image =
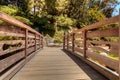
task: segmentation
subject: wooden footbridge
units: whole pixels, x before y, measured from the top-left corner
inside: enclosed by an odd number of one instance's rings
[[[120,76],[119,78],[120,72],[120,59],[119,61],[120,55],[119,47],[120,41],[119,43],[120,32],[119,34],[120,28],[119,29],[120,20],[120,15],[116,16],[94,24],[85,27],[81,29],[75,31],[71,33],[65,34],[63,38],[63,48],[49,47],[44,47],[43,44],[44,37],[39,33],[28,26],[17,20],[9,16],[4,13],[0,12],[0,20],[4,21],[4,24],[0,25],[0,80],[120,80]],[[111,27],[106,27],[106,26],[110,26]]]

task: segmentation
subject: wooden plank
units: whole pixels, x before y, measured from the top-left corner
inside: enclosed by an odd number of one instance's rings
[[[0,41],[0,52],[3,51],[3,45],[5,44],[7,44],[10,45],[8,44],[12,45],[20,43],[23,44],[20,46],[24,46],[24,40],[6,40],[4,41]]]
[[[119,64],[117,60],[114,60],[108,57],[98,54],[88,51],[87,50],[87,54],[86,54],[88,58],[93,58],[91,59],[96,60],[101,63],[111,68],[112,69],[116,70],[118,73],[119,69],[118,71],[118,66]]]
[[[75,46],[75,34],[73,32],[72,43],[72,50],[74,53],[75,48],[74,50]]]
[[[18,34],[24,34],[24,31],[22,29],[15,26],[5,25],[0,25],[0,31],[1,31],[12,33],[10,32],[14,33],[18,33],[16,34],[20,33]]]
[[[7,68],[12,65],[19,60],[24,57],[24,51],[22,51],[18,53],[8,57],[4,59],[0,60],[0,73]]]
[[[67,49],[69,49],[69,35],[67,35]]]
[[[75,64],[78,62],[76,62],[71,59],[75,59],[70,57],[67,55],[71,55],[67,53],[66,54],[61,50],[59,49],[61,48],[46,48],[40,52],[25,66],[19,73],[14,76],[11,80],[20,80],[18,79],[23,80],[23,79],[28,80],[56,80],[58,77],[58,80],[74,80],[78,79],[83,80],[81,79],[85,80],[89,80],[92,79],[96,80],[100,79],[101,80],[108,80],[95,71],[90,67],[85,64],[79,60],[78,59],[76,60],[80,61],[80,66],[77,66],[79,65],[79,61],[78,64]],[[88,73],[92,74],[88,76]],[[45,54],[40,54],[43,53]],[[85,72],[83,71],[86,70]],[[73,55],[72,57],[74,57]]]
[[[119,80],[119,75],[114,73],[114,72],[111,71],[107,69],[107,68],[97,64],[88,59],[86,59],[82,56],[76,53],[71,52],[67,50],[65,50],[76,56],[87,63],[88,64],[95,69],[108,78],[108,79],[113,80]]]
[[[93,47],[89,47],[91,51],[92,50],[98,50],[102,52],[104,52],[108,54],[113,54],[117,56],[118,56],[118,49],[115,49],[111,48],[108,50],[107,50],[103,48],[102,49],[102,45],[101,47],[99,46],[95,46]]]
[[[25,46],[20,46],[22,47],[17,47],[13,48],[3,51],[0,52],[0,56],[8,54],[15,51],[20,50],[25,48]]]
[[[21,37],[25,37],[25,35],[23,34],[18,33],[14,33],[10,32],[12,33],[8,32],[0,31],[0,36],[10,36]]]
[[[37,34],[34,34],[35,38],[35,52],[37,49],[37,44],[36,37],[37,39]]]
[[[118,27],[114,27],[116,28],[112,28],[103,30],[98,30],[90,32],[87,33],[87,38],[98,37],[118,37],[119,35],[119,28]]]
[[[81,34],[76,33],[75,36],[75,38],[82,38],[84,36]]]
[[[19,21],[6,14],[2,12],[0,12],[0,19],[4,21],[19,27],[24,29],[28,29],[30,31],[42,36],[41,34],[30,27]]]
[[[27,55],[28,51],[27,53],[28,43],[28,31],[29,30],[25,29],[25,52],[24,56],[26,60]]]
[[[87,46],[86,40],[87,42],[87,31],[85,29],[83,32],[83,50],[84,58],[86,58],[86,54]]]
[[[87,43],[98,44],[106,44],[104,45],[108,44],[118,46],[118,42],[114,42],[106,41],[87,41]]]
[[[31,54],[34,50],[34,46],[27,49],[27,55]]]
[[[119,44],[118,42],[119,46],[118,45],[119,49],[117,50],[119,50],[118,55],[119,53],[118,57],[119,55],[119,80],[120,80],[120,8],[119,11]]]
[[[110,49],[111,47],[110,52],[110,53],[114,54],[118,56],[119,54],[119,45],[111,45]]]
[[[1,80],[9,80],[22,68],[25,64],[25,60],[23,60],[21,61],[13,67],[8,71],[1,76],[0,79]]]
[[[5,44],[5,43],[8,44],[12,44],[23,43],[24,45],[24,40],[3,40],[5,41],[0,41],[0,45]]]
[[[91,25],[89,25],[80,29],[74,31],[70,34],[74,33],[77,33],[81,31],[88,30],[101,27],[107,25],[118,22],[119,18],[119,15],[114,17],[98,22]]]
[[[109,51],[101,47],[97,46],[92,46],[94,47],[88,47],[92,50],[98,50],[102,52],[109,53]]]
[[[83,54],[84,53],[83,49],[81,49],[77,47],[75,47],[75,51],[79,52]]]

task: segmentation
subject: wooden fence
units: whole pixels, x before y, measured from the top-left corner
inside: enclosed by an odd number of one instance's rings
[[[0,12],[0,20],[4,21],[4,23],[0,25],[0,80],[9,80],[19,69],[23,67],[25,63],[29,61],[32,57],[33,56],[35,55],[35,52],[43,48],[43,36],[39,33],[28,26],[17,20],[9,16],[4,13]]]
[[[120,80],[119,78],[120,70],[120,65],[119,67],[120,62],[119,57],[120,59],[120,40],[119,42],[120,32],[120,15],[113,17],[100,22],[95,23],[82,28],[75,31],[71,33],[65,34],[64,38],[63,49],[64,49],[79,57],[80,59],[84,61],[90,65],[95,69],[97,70],[105,76],[109,78],[111,80]]]

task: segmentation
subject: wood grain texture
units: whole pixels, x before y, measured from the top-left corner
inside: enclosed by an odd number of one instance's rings
[[[116,28],[112,28],[103,30],[98,30],[90,32],[87,33],[87,38],[98,37],[118,37],[119,35],[119,28],[117,26]]]
[[[54,48],[45,48],[40,52],[27,64],[26,64],[24,68],[22,68],[22,70],[15,75],[11,80],[57,80],[55,79],[60,80],[107,80],[106,78],[102,76],[97,72],[95,71],[90,67],[84,63],[80,61],[81,60],[75,58],[75,57],[71,55],[71,58],[69,54],[70,53],[64,53],[60,48],[56,48],[52,47]],[[80,64],[78,66],[77,60]]]
[[[119,64],[117,60],[114,60],[108,57],[98,54],[88,51],[87,50],[87,54],[86,54],[88,58],[90,58],[99,62],[102,64],[103,64],[111,68],[112,69],[116,70],[118,73],[118,68]]]

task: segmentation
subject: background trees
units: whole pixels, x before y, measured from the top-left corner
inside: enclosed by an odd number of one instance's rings
[[[2,11],[10,15],[11,15],[17,19],[22,21],[26,24],[27,24],[31,26],[43,34],[46,35],[48,34],[49,35],[52,37],[57,36],[55,35],[60,33],[59,32],[61,33],[62,31],[66,32],[69,30],[74,30],[74,29],[83,27],[90,24],[103,20],[103,19],[111,17],[113,12],[115,9],[116,5],[119,5],[118,0],[78,0],[80,1],[76,0],[0,0],[0,11]]]

